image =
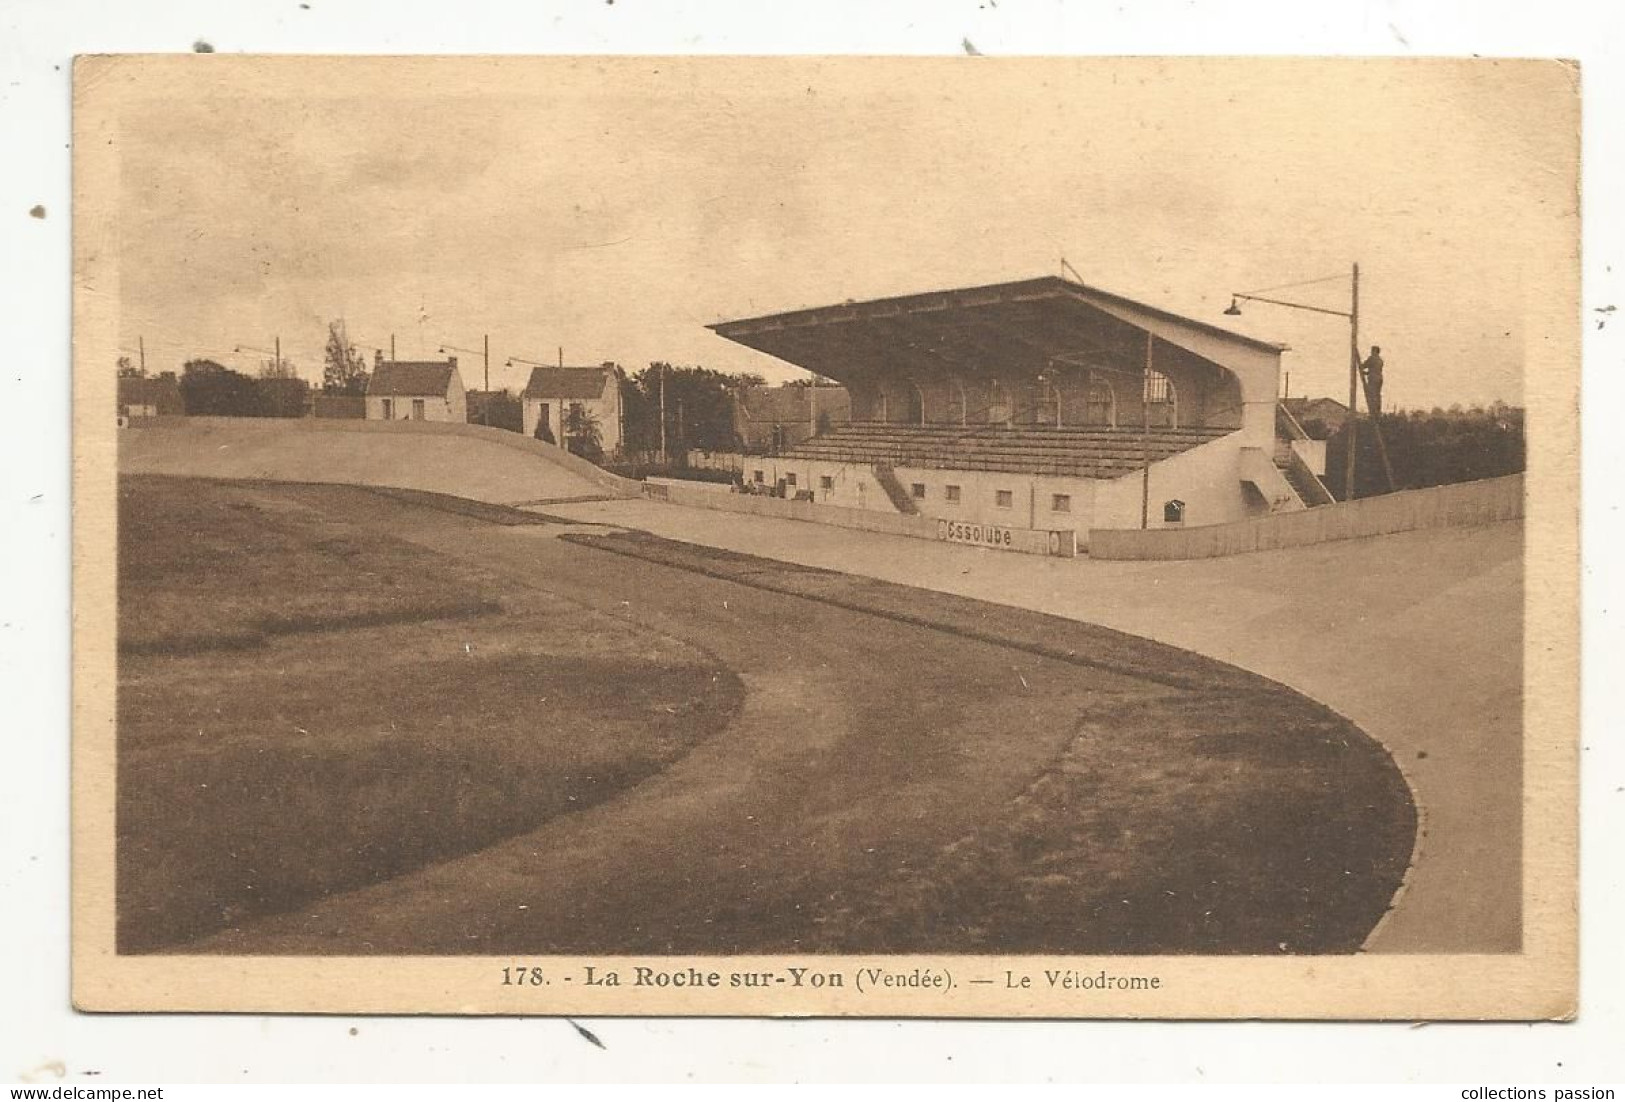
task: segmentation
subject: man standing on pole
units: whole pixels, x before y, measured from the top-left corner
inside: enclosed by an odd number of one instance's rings
[[[1380,347],[1373,345],[1369,356],[1361,365],[1361,371],[1364,381],[1369,411],[1374,421],[1381,417],[1381,397],[1383,381],[1384,362],[1380,354]]]

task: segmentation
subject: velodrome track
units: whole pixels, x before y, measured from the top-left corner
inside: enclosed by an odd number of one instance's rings
[[[1515,951],[1519,937],[1519,826],[1516,814],[1483,815],[1482,807],[1515,808],[1519,799],[1521,526],[1504,524],[1478,530],[1425,532],[1200,563],[1103,563],[1029,559],[790,522],[629,501],[556,506],[550,511],[794,562],[819,565],[1112,626],[1235,663],[1298,689],[1355,720],[1402,761],[1428,830],[1398,906],[1368,947],[1388,951]],[[163,457],[163,473],[219,474],[217,449],[178,448]],[[307,479],[307,468],[277,460],[274,447],[261,454],[255,476]],[[529,498],[531,484],[509,497],[510,483],[464,485],[465,496],[493,500]],[[120,463],[126,471],[154,469],[149,449],[124,447]],[[1019,772],[1033,763],[1003,750],[990,768],[1009,763]],[[561,479],[546,496],[588,496]],[[721,765],[695,759],[690,779]],[[661,777],[660,785],[682,783],[681,767]],[[471,476],[483,467],[465,462],[459,469]]]
[[[207,418],[165,418],[120,432],[119,465],[123,472],[382,486],[449,494],[495,504],[563,500],[611,495],[618,480],[552,448],[505,431],[469,426],[439,426],[431,423]]]
[[[1523,524],[1507,522],[1473,528],[1423,530],[1295,549],[1187,562],[1121,562],[1039,559],[763,517],[730,515],[722,525],[713,511],[628,501],[571,505],[556,512],[795,563],[830,568],[1098,624],[1219,659],[1278,681],[1336,710],[1387,747],[1406,773],[1425,829],[1402,895],[1367,946],[1372,951],[1425,953],[1516,952],[1522,944]]]
[[[1237,669],[1110,631],[876,582],[570,524],[502,525],[445,503],[335,486],[292,486],[279,499],[353,530],[370,530],[429,549],[451,575],[467,567],[497,578],[514,607],[546,609],[567,601],[705,651],[745,686],[742,712],[658,773],[603,801],[464,854],[260,917],[184,945],[185,952],[283,953],[662,952],[1352,952],[1386,908],[1409,855],[1414,820],[1404,783],[1379,747],[1310,700]],[[572,738],[568,719],[549,720],[557,693],[543,670],[533,683],[536,739]],[[1058,816],[1034,802],[1058,784],[1077,786]],[[462,627],[446,626],[447,653],[461,656]],[[1017,818],[1016,856],[1005,843]],[[276,491],[248,488],[262,504]],[[436,739],[432,714],[420,737]]]

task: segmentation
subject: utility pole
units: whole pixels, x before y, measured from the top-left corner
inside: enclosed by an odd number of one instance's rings
[[[396,347],[395,334],[391,332],[390,339],[390,358],[391,362],[396,362]]]
[[[274,371],[276,375],[280,377],[282,359],[280,349],[280,338],[279,334],[274,337],[275,358],[274,363]]]
[[[1151,456],[1149,440],[1149,403],[1153,366],[1154,335],[1148,330],[1146,334],[1145,370],[1142,388],[1142,505],[1141,530],[1147,529],[1149,525],[1149,477],[1151,462]]]
[[[1347,451],[1345,465],[1345,501],[1355,500],[1356,455],[1358,435],[1357,398],[1359,379],[1359,263],[1354,261],[1352,268],[1350,327],[1350,354],[1349,395],[1347,429]]]
[[[663,364],[660,367],[659,393],[660,435],[661,460],[663,467],[669,463],[668,454],[666,420],[666,377],[670,366]]]
[[[138,346],[140,371],[143,378],[146,374],[146,365],[144,349],[144,336],[138,336]]]
[[[485,333],[483,341],[484,365],[484,396],[481,404],[482,424],[489,426],[489,409],[491,398],[489,379],[490,358],[489,351],[489,335]]]

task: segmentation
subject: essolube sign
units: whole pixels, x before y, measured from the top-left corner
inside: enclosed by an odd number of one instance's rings
[[[1013,548],[1015,540],[1013,529],[1006,527],[938,519],[938,538],[946,541],[1001,548]]]

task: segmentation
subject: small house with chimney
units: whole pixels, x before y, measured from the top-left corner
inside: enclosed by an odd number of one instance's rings
[[[366,418],[370,420],[408,420],[465,423],[467,419],[466,397],[455,356],[443,361],[398,361],[384,360],[381,351],[376,354],[374,368],[368,383],[366,397]]]
[[[601,447],[605,454],[615,453],[621,446],[623,429],[622,406],[619,377],[612,364],[596,367],[534,367],[522,395],[523,407],[522,419],[523,431],[527,436],[538,437],[538,427],[544,424],[548,427],[545,437],[561,445],[565,443],[565,425],[572,407],[593,416],[599,426]]]

